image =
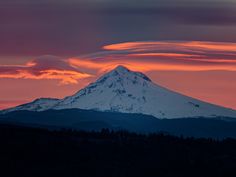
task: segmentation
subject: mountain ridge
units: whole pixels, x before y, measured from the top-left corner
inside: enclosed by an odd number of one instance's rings
[[[67,109],[65,110],[50,110],[38,112],[32,111],[17,111],[6,114],[0,115],[0,124],[13,125],[28,127],[39,128],[43,128],[51,130],[59,130],[64,129],[88,131],[100,131],[105,128],[110,130],[117,131],[121,130],[124,131],[134,132],[143,134],[158,133],[163,133],[172,135],[189,137],[210,138],[223,139],[227,137],[236,138],[236,120],[232,120],[226,121],[220,117],[218,118],[199,118],[165,119],[159,119],[152,116],[139,114],[120,113],[95,111],[93,110],[71,109]]]
[[[236,117],[236,111],[201,101],[178,93],[153,83],[151,79],[141,72],[134,72],[121,65],[100,77],[96,82],[90,84],[73,95],[66,97],[63,99],[39,99],[27,104],[16,107],[16,108],[5,110],[5,112],[9,112],[19,110],[44,111],[50,109],[55,109],[55,110],[76,108],[90,110],[105,111],[127,113],[136,113],[150,115],[159,118],[173,118],[196,117]]]

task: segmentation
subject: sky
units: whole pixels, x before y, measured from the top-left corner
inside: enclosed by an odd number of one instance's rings
[[[230,0],[150,0],[46,0],[0,0],[0,110],[34,100],[39,97],[49,97],[62,98],[74,93],[96,79],[104,73],[121,64],[131,69],[140,71],[145,73],[156,83],[189,96],[209,102],[231,108],[236,109],[236,13],[236,0]]]

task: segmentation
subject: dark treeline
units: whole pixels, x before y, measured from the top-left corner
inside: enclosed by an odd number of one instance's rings
[[[50,131],[42,129],[31,128],[27,128],[9,125],[0,125],[0,176],[35,177],[132,177],[158,177],[236,177],[236,140],[231,139],[227,139],[219,141],[211,139],[200,139],[176,137],[163,134],[158,134],[142,135],[121,131],[115,132],[104,129],[100,132],[87,132],[66,130],[56,131]]]

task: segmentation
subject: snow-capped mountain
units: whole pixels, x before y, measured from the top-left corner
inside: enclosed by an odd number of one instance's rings
[[[174,118],[197,117],[236,117],[236,111],[211,104],[171,91],[152,82],[148,77],[141,73],[132,71],[122,66],[118,66],[113,70],[104,75],[95,82],[89,85],[75,94],[60,100],[43,99],[11,109],[9,111],[21,110],[44,111],[42,110],[54,109],[58,110],[65,109],[77,108],[89,110],[93,110],[129,113],[138,113],[150,115],[159,118]]]

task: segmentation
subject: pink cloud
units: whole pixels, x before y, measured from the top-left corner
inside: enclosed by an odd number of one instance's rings
[[[92,54],[84,56],[75,57],[69,59],[70,64],[76,67],[83,69],[83,68],[96,70],[101,71],[107,70],[111,69],[117,65],[121,64],[126,66],[131,69],[143,71],[143,72],[148,71],[168,70],[169,71],[202,71],[217,70],[236,71],[236,43],[207,42],[191,41],[187,42],[183,41],[145,41],[143,42],[128,42],[109,45],[104,46],[103,49],[105,51]]]
[[[42,56],[25,63],[25,65],[0,65],[0,78],[31,79],[37,79],[35,80],[43,79],[58,80],[62,84],[74,84],[78,83],[78,80],[87,78],[97,74],[100,74],[113,68],[118,65],[123,65],[134,70],[138,70],[143,72],[152,71],[206,71],[215,70],[236,71],[236,43],[205,42],[191,41],[186,42],[184,41],[145,41],[143,42],[128,42],[103,46],[103,51],[100,52],[82,56],[69,58],[65,59],[54,56]]]
[[[42,56],[40,57],[35,59],[31,61],[30,61],[24,65],[20,65],[16,66],[12,65],[0,65],[0,78],[4,78],[23,79],[37,79],[35,80],[44,79],[50,79],[59,80],[61,84],[74,84],[78,83],[78,80],[83,79],[89,77],[91,77],[91,75],[86,73],[81,72],[76,68],[71,66],[67,61],[67,60],[57,57],[53,56]]]

